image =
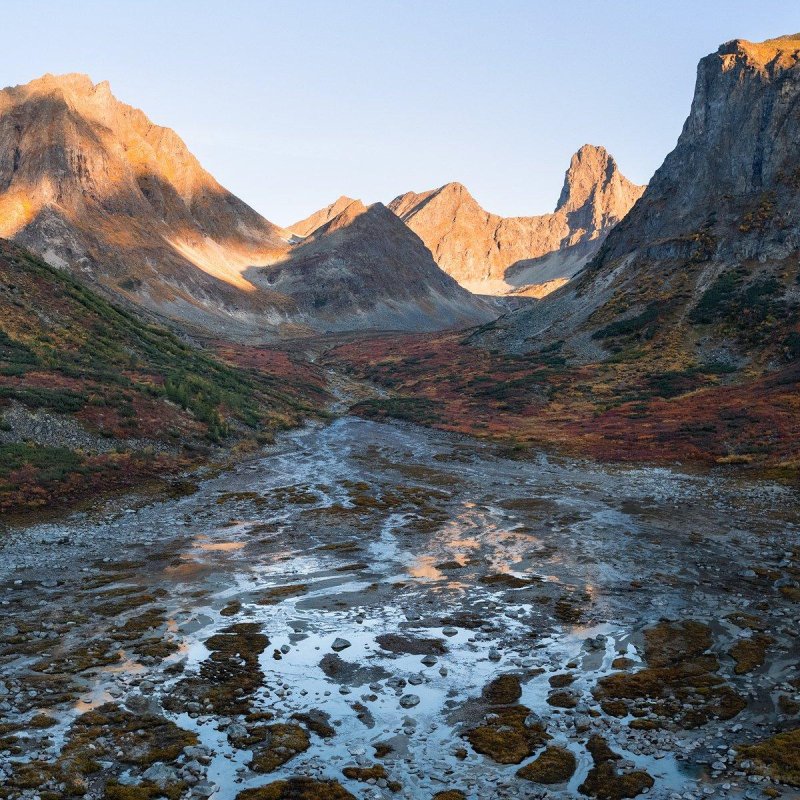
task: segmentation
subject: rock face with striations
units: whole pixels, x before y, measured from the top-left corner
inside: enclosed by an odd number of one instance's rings
[[[572,157],[556,209],[553,213],[539,216],[505,218],[485,211],[460,183],[450,183],[436,190],[418,194],[409,192],[394,199],[389,206],[428,246],[440,266],[463,285],[474,291],[497,294],[521,291],[539,296],[569,280],[597,249],[607,233],[630,209],[645,188],[629,182],[620,172],[613,157],[602,147],[585,145]]]
[[[45,76],[26,85],[0,90],[0,236],[16,239],[54,265],[70,269],[96,287],[136,305],[204,331],[242,338],[265,338],[277,331],[326,330],[328,323],[319,317],[318,307],[303,305],[302,280],[313,283],[315,292],[343,296],[338,281],[346,281],[351,304],[338,303],[338,327],[362,327],[369,322],[369,309],[395,301],[407,304],[402,268],[386,286],[376,284],[372,263],[343,261],[339,250],[337,271],[325,270],[326,287],[312,262],[305,261],[302,279],[289,282],[296,294],[276,289],[264,277],[262,269],[281,262],[284,273],[291,261],[294,237],[275,226],[217,183],[201,166],[174,131],[153,124],[142,112],[115,99],[107,83],[94,84],[84,75]],[[454,318],[450,311],[462,304],[461,320],[484,321],[488,308],[456,286],[442,286],[441,272],[429,258],[426,275],[447,300],[448,314],[441,324],[444,328]],[[424,315],[434,327],[436,310],[426,297]],[[324,249],[323,237],[318,237],[318,256]],[[425,280],[417,271],[413,280]]]
[[[530,310],[513,314],[486,335],[514,349],[527,349],[565,339],[580,358],[600,358],[633,346],[674,345],[685,350],[691,345],[695,359],[723,360],[734,366],[760,361],[775,364],[800,357],[800,34],[756,43],[734,39],[699,62],[694,99],[678,143],[655,174],[641,200],[612,231],[581,277]]]

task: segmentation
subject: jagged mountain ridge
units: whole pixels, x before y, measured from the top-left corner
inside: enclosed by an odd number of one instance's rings
[[[438,264],[463,285],[474,291],[496,294],[525,291],[538,297],[567,281],[596,251],[608,231],[630,210],[645,188],[632,183],[621,174],[613,157],[602,147],[585,145],[572,157],[555,211],[551,214],[526,217],[501,217],[484,210],[461,183],[449,183],[437,189],[420,193],[408,192],[395,198],[388,206],[428,245]]]
[[[301,297],[278,291],[265,280],[261,268],[280,263],[285,271],[292,259],[292,237],[223,188],[204,170],[174,131],[153,124],[144,113],[115,99],[107,83],[95,84],[84,75],[45,76],[26,85],[0,91],[0,234],[20,242],[56,266],[70,268],[85,280],[113,296],[205,332],[247,339],[270,337],[277,331],[294,333],[328,329],[313,306],[305,306]],[[382,316],[369,314],[372,309],[394,301],[404,273],[380,288],[372,282],[371,263],[343,264],[338,253],[338,272],[326,271],[328,278],[347,276],[349,305],[339,302],[339,327],[360,327]],[[486,321],[492,312],[454,284],[442,287],[438,268],[431,259],[425,268],[431,281],[447,296],[447,321],[461,304],[460,321]],[[314,269],[324,261],[321,244],[314,264],[305,263],[304,274],[319,290],[322,284]],[[425,315],[434,326],[436,310],[426,301]],[[362,235],[372,238],[362,225]]]
[[[736,368],[752,362],[775,366],[800,357],[800,279],[798,272],[800,233],[800,34],[756,43],[734,39],[700,61],[691,109],[678,141],[629,215],[614,228],[580,278],[536,307],[510,316],[485,334],[486,340],[500,340],[513,349],[529,349],[565,340],[574,355],[583,360],[603,358],[631,347],[647,347],[662,353],[672,350],[690,351],[692,359],[717,360]]]

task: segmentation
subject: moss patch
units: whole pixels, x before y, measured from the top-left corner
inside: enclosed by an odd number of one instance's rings
[[[259,623],[235,623],[209,638],[205,643],[211,654],[200,666],[199,674],[190,675],[183,679],[165,700],[165,705],[169,710],[181,712],[187,702],[197,702],[204,706],[210,706],[215,713],[225,716],[249,713],[252,696],[261,685],[264,676],[259,665],[259,657],[269,644],[269,638],[263,634]]]
[[[800,787],[800,728],[778,734],[762,742],[752,745],[739,748],[739,760],[750,760],[752,765],[750,769],[752,773],[763,775],[794,787]]]
[[[533,754],[535,750],[551,738],[541,724],[535,723],[529,726],[524,723],[531,711],[522,705],[504,707],[494,708],[485,723],[473,728],[466,733],[466,738],[476,752],[486,755],[501,764],[517,764],[527,757]]]
[[[305,584],[296,584],[269,588],[261,597],[258,601],[260,605],[276,605],[288,598],[306,594],[309,587]]]
[[[769,635],[757,633],[751,637],[737,641],[730,650],[730,655],[735,661],[735,674],[745,674],[751,672],[764,664],[767,649],[773,640]]]
[[[273,771],[284,764],[296,755],[308,749],[310,745],[310,741],[307,731],[299,725],[288,723],[280,723],[256,729],[253,733],[262,737],[262,743],[255,748],[250,767],[254,772],[268,773]]]
[[[646,772],[639,770],[623,773],[618,772],[615,762],[620,760],[620,756],[612,751],[605,740],[598,735],[593,735],[587,744],[587,748],[592,757],[594,764],[585,781],[578,787],[581,793],[603,800],[618,800],[635,797],[654,785],[654,779]]]
[[[336,781],[318,781],[310,778],[298,777],[272,783],[266,786],[253,789],[246,789],[237,795],[236,800],[355,800],[354,796],[346,790]]]
[[[509,705],[514,703],[519,700],[522,694],[520,679],[517,675],[508,674],[497,677],[486,685],[483,690],[482,695],[485,700],[493,705]]]
[[[746,701],[739,695],[717,674],[719,663],[714,655],[705,654],[712,643],[710,631],[707,626],[691,620],[680,623],[661,623],[645,632],[645,653],[649,666],[634,673],[614,673],[599,680],[594,692],[604,711],[615,716],[624,716],[636,707],[639,717],[649,712],[656,716],[674,721],[679,727],[692,728],[705,724],[713,716],[728,720],[746,707]]]
[[[552,706],[562,708],[575,708],[578,703],[578,698],[573,692],[561,690],[550,693],[547,698],[547,703]]]
[[[526,780],[544,784],[553,784],[565,782],[574,774],[577,764],[576,758],[572,752],[562,747],[552,746],[546,748],[536,759],[519,770],[516,775]]]

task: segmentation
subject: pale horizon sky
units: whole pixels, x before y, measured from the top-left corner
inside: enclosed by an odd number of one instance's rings
[[[348,0],[347,4],[317,1],[275,2],[152,0],[106,2],[33,0],[25,4],[6,2],[0,85],[17,85],[46,73],[85,72],[97,82],[108,79],[117,98],[142,109],[154,122],[175,129],[202,163],[220,182],[276,224],[288,225],[345,194],[371,202],[460,180],[487,210],[504,215],[540,214],[553,210],[571,154],[586,142],[607,147],[628,179],[645,183],[675,144],[690,107],[697,61],[731,38],[759,40],[800,31],[800,5],[794,2],[719,0],[666,2],[493,0],[484,2]]]

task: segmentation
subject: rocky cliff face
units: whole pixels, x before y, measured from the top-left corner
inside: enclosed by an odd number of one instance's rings
[[[317,329],[316,307],[305,307],[299,281],[290,282],[297,294],[276,290],[261,279],[260,268],[289,261],[293,236],[266,220],[216,182],[200,165],[174,131],[154,125],[142,112],[116,100],[107,83],[95,84],[84,75],[47,76],[26,85],[0,91],[0,235],[19,241],[57,267],[68,267],[102,290],[189,326],[230,336],[263,337],[277,330],[298,331],[305,327]],[[402,275],[384,286],[376,286],[373,273],[360,274],[366,263],[340,264],[338,274],[326,273],[330,281],[346,275],[352,306],[338,305],[342,327],[364,325],[363,309],[394,299]],[[312,265],[306,264],[304,279],[315,283],[315,291],[338,293],[338,285],[323,286]],[[464,319],[477,307],[471,296],[452,290],[452,304],[464,303]],[[438,286],[441,272],[430,260],[430,279]],[[476,319],[487,317],[483,305]]]
[[[755,361],[775,365],[800,357],[798,254],[800,250],[800,34],[756,44],[735,39],[700,61],[692,106],[676,147],[656,173],[640,201],[612,232],[580,278],[530,311],[517,314],[490,333],[512,347],[526,349],[565,338],[575,354],[586,360],[637,347],[653,348],[654,352],[681,351],[683,359],[719,360],[731,367]]]
[[[597,249],[608,231],[625,215],[645,188],[634,185],[621,174],[613,158],[604,148],[585,144],[572,158],[555,213],[539,216],[504,218],[485,211],[461,184],[454,183],[420,194],[409,192],[394,199],[389,206],[428,246],[440,267],[470,290],[502,295],[531,286],[527,293],[534,293],[546,283],[556,287],[570,278]]]

